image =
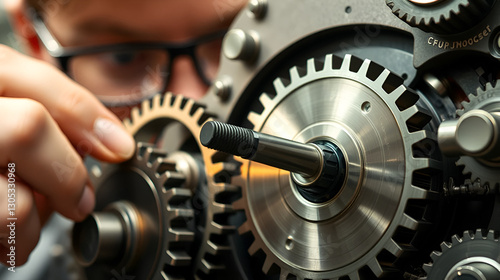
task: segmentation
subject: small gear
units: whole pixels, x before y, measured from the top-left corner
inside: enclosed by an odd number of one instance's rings
[[[452,235],[451,242],[445,242],[441,243],[441,251],[434,251],[431,253],[432,263],[424,264],[423,269],[427,272],[427,276],[420,279],[434,280],[451,279],[480,279],[491,280],[500,279],[500,264],[498,261],[500,257],[500,243],[494,231],[490,229],[485,235],[479,228],[474,234],[470,231],[464,231],[462,238],[458,235]],[[460,276],[464,278],[456,278]]]
[[[193,264],[194,268],[193,275],[195,279],[209,278],[216,274],[219,276],[226,271],[226,265],[222,259],[224,255],[230,252],[230,248],[224,240],[228,233],[236,232],[236,228],[224,222],[224,217],[234,213],[229,202],[225,204],[220,198],[237,192],[225,183],[216,180],[223,166],[227,168],[227,164],[223,164],[217,161],[220,153],[206,148],[198,141],[202,124],[214,115],[210,114],[199,104],[192,100],[168,93],[163,96],[157,95],[150,101],[143,102],[141,109],[134,109],[131,113],[131,119],[124,122],[126,129],[141,141],[155,142],[170,153],[176,153],[180,150],[187,150],[189,155],[183,159],[193,159],[193,155],[202,159],[197,159],[203,174],[198,174],[192,164],[185,164],[186,184],[196,194],[194,194],[201,202],[195,205],[196,210],[200,211],[197,218],[201,221],[203,230],[200,244]],[[192,147],[186,147],[186,142],[195,141]]]
[[[413,27],[417,27],[424,31],[444,34],[457,33],[476,23],[483,17],[494,1],[488,0],[429,0],[425,1],[417,0],[386,0],[386,4],[391,8],[393,13],[401,19]]]
[[[338,195],[325,202],[315,203],[307,200],[295,189],[289,172],[273,168],[254,162],[241,160],[241,175],[232,176],[231,184],[242,188],[242,198],[233,203],[234,208],[245,212],[246,220],[239,228],[240,235],[250,233],[255,238],[247,251],[254,257],[260,251],[264,252],[265,258],[262,269],[265,274],[272,274],[279,270],[280,279],[338,279],[343,277],[356,280],[366,277],[381,277],[394,270],[394,260],[411,251],[410,246],[398,238],[403,235],[412,237],[420,228],[421,218],[405,212],[416,201],[423,204],[432,199],[432,191],[424,178],[431,175],[419,176],[441,169],[441,163],[436,159],[414,156],[412,146],[431,137],[433,132],[422,129],[431,119],[424,110],[415,105],[418,97],[403,85],[403,80],[370,60],[362,60],[347,54],[343,59],[330,54],[320,59],[314,58],[307,60],[307,68],[291,67],[289,77],[274,80],[274,92],[261,94],[259,101],[263,108],[262,112],[250,112],[248,119],[256,131],[304,143],[326,140],[338,145],[346,157],[347,171],[344,183]]]
[[[500,186],[500,176],[497,174],[500,167],[500,162],[493,160],[484,159],[466,156],[461,156],[456,164],[464,166],[463,174],[471,174],[471,179],[473,182],[479,180],[482,185],[488,184],[490,189],[494,190]],[[495,87],[490,83],[486,84],[485,91],[478,87],[476,95],[472,94],[468,96],[470,102],[462,102],[463,109],[457,110],[457,115],[461,116],[467,112],[475,109],[479,109],[491,112],[500,112],[500,90],[498,80]]]
[[[121,248],[116,250],[117,255],[112,260],[108,259],[104,262],[95,262],[85,269],[88,279],[110,279],[116,273],[124,272],[139,279],[150,279],[154,280],[177,279],[183,276],[187,267],[191,264],[191,258],[189,254],[194,238],[193,230],[189,226],[190,221],[194,218],[194,213],[188,202],[192,196],[192,192],[183,186],[185,179],[184,175],[176,170],[176,161],[168,158],[166,153],[149,144],[138,142],[135,155],[129,161],[119,164],[110,164],[101,166],[101,172],[98,177],[91,174],[90,178],[96,188],[96,208],[90,218],[103,223],[95,222],[95,229],[106,234],[113,234],[106,226],[107,214],[116,211],[131,219],[118,220],[124,227],[115,238],[121,238],[123,233],[126,238],[127,242],[119,244]],[[97,255],[108,255],[105,249],[106,245],[93,238],[94,234],[88,234],[90,227],[86,221],[75,225],[73,242],[79,242],[80,252],[88,252],[88,246],[95,246]],[[102,238],[102,242],[113,242],[108,238]]]
[[[196,238],[193,251],[188,254],[175,255],[164,263],[167,271],[161,272],[167,279],[175,279],[168,275],[168,271],[173,271],[178,278],[197,279],[210,277],[217,272],[225,272],[225,263],[219,258],[230,250],[225,241],[226,233],[235,231],[235,227],[224,224],[219,217],[233,212],[230,203],[226,204],[221,203],[219,199],[215,198],[221,195],[232,191],[222,183],[215,182],[214,176],[218,174],[217,169],[219,165],[216,160],[218,156],[217,152],[206,149],[198,142],[202,123],[214,116],[206,112],[203,106],[190,99],[167,93],[163,95],[157,95],[150,100],[143,101],[140,108],[132,109],[130,119],[124,120],[124,125],[128,132],[132,134],[136,140],[146,143],[152,151],[147,154],[156,154],[156,150],[166,151],[168,158],[176,167],[169,172],[175,171],[176,179],[181,179],[182,186],[181,191],[190,193],[188,200],[191,205],[190,211],[196,224],[189,227],[190,233],[201,236],[201,241]],[[97,164],[89,169],[96,176],[107,171],[108,167],[104,165],[100,169]],[[184,271],[179,274],[176,265],[180,265]],[[163,238],[169,238],[169,234],[165,234]],[[184,248],[187,252],[189,245]],[[209,163],[205,169],[205,162]],[[107,193],[102,196],[111,196]],[[185,228],[183,232],[188,233]]]

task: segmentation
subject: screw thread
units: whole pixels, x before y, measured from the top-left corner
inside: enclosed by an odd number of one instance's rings
[[[258,141],[254,136],[253,130],[215,121],[209,121],[203,125],[200,135],[200,140],[203,145],[209,148],[217,150],[238,156],[245,158],[250,158],[255,152]]]

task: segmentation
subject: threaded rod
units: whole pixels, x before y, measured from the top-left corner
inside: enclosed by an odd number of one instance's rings
[[[314,144],[306,144],[278,137],[256,132],[250,129],[239,127],[232,125],[215,121],[208,121],[202,128],[200,135],[201,143],[206,147],[238,156],[278,168],[312,177],[320,173],[323,165],[323,155],[320,149]]]

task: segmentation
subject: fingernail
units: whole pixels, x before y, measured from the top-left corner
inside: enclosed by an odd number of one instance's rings
[[[125,158],[130,158],[134,152],[135,148],[135,141],[129,133],[124,130],[124,128],[105,118],[97,118],[94,124],[94,132],[102,143],[110,150],[115,153]]]
[[[79,211],[81,215],[85,216],[89,214],[93,211],[95,204],[95,199],[94,194],[92,190],[89,186],[85,186],[82,196],[79,202],[78,203],[78,211]]]

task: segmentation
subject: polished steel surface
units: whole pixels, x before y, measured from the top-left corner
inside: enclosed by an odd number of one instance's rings
[[[449,0],[407,0],[410,1],[412,3],[420,5],[425,5],[423,6],[429,5],[433,5],[443,1],[451,1]]]
[[[433,251],[431,255],[433,263],[424,264],[423,268],[427,273],[426,280],[432,280],[477,279],[492,280],[499,279],[500,273],[500,263],[497,261],[500,256],[500,250],[499,241],[494,231],[490,230],[484,233],[480,228],[474,232],[470,231],[466,231],[461,235],[454,234],[451,238],[451,242],[446,241],[441,243],[441,251]]]
[[[323,153],[317,145],[311,144],[307,144],[267,134],[256,132],[250,129],[216,121],[208,121],[203,126],[200,133],[200,141],[205,147],[227,153],[274,167],[292,172],[299,173],[308,178],[312,178],[316,177],[321,173],[323,164]]]
[[[324,69],[316,71],[314,59],[308,60],[307,75],[299,76],[296,68],[290,68],[291,83],[284,87],[279,77],[273,82],[278,96],[272,98],[264,94],[259,98],[265,110],[259,114],[251,112],[248,117],[256,131],[308,143],[318,140],[327,140],[339,146],[345,155],[347,164],[347,177],[339,194],[325,203],[311,203],[298,195],[292,184],[290,173],[271,168],[254,162],[243,162],[241,178],[234,179],[235,185],[245,182],[242,199],[233,205],[246,211],[247,221],[240,227],[240,233],[251,231],[255,239],[249,250],[251,255],[262,249],[267,257],[262,269],[267,272],[273,263],[281,267],[281,277],[291,274],[300,277],[316,279],[333,278],[343,276],[358,277],[358,270],[367,264],[377,276],[383,272],[375,256],[384,248],[397,256],[403,251],[391,237],[398,226],[416,229],[419,223],[403,213],[407,199],[426,199],[426,190],[412,186],[411,181],[414,168],[426,168],[427,160],[412,160],[412,144],[425,138],[425,134],[417,133],[409,134],[406,125],[409,117],[419,111],[415,106],[407,108],[403,111],[395,105],[396,99],[408,93],[402,85],[394,85],[398,89],[389,94],[381,87],[390,73],[384,70],[375,81],[366,77],[371,61],[365,60],[358,72],[350,71],[351,57],[346,55],[339,70],[331,65],[332,55],[326,55]]]
[[[293,212],[282,197],[281,188],[295,188],[290,183],[290,179],[285,181],[285,187],[276,181],[283,177],[291,177],[283,172],[261,171],[267,168],[254,163],[249,164],[249,182],[247,193],[251,215],[261,236],[279,258],[305,270],[326,271],[340,268],[365,255],[380,239],[391,222],[397,209],[401,195],[404,179],[400,174],[400,168],[405,165],[405,156],[402,137],[397,123],[390,109],[379,96],[370,89],[358,82],[346,79],[331,78],[318,80],[296,90],[280,103],[267,118],[262,127],[262,132],[293,138],[304,130],[318,122],[328,122],[341,127],[337,133],[347,134],[354,139],[347,139],[348,145],[352,142],[360,143],[358,148],[348,151],[361,158],[359,171],[349,175],[344,187],[348,192],[345,200],[342,190],[340,196],[327,202],[327,206],[311,204],[314,208],[318,207],[330,209],[328,215],[320,218],[324,223],[307,222]],[[308,139],[299,139],[308,142],[320,139],[335,141],[338,135],[319,133]],[[309,212],[310,204],[294,191],[294,196],[302,202],[298,212]],[[291,234],[295,244],[293,250],[286,249],[284,243]],[[288,116],[286,134],[281,131],[283,114]],[[364,102],[371,103],[371,111],[367,114],[361,109]],[[338,146],[343,147],[342,139],[338,139]],[[350,153],[345,153],[349,163]]]
[[[456,164],[464,166],[463,174],[471,173],[471,180],[479,180],[483,184],[487,184],[492,188],[500,187],[500,178],[498,175],[498,171],[500,167],[500,157],[497,145],[498,145],[498,127],[493,125],[489,127],[493,130],[492,131],[490,144],[488,149],[489,153],[485,154],[480,153],[480,157],[474,157],[465,155],[460,157]],[[458,120],[459,123],[461,118],[474,110],[481,110],[497,116],[500,111],[500,91],[499,84],[494,86],[488,82],[484,90],[478,87],[476,94],[472,94],[468,95],[469,101],[462,102],[463,109],[457,110],[457,114],[461,117]],[[474,138],[479,136],[471,131],[469,137]],[[494,118],[489,120],[493,124],[499,122]],[[480,136],[484,139],[484,134]]]
[[[132,267],[136,265],[137,258],[139,257],[138,252],[142,251],[139,247],[144,246],[143,239],[146,234],[141,215],[134,205],[126,201],[118,201],[111,204],[101,212],[94,212],[84,221],[76,224],[73,230],[73,247],[79,262],[85,266],[89,266],[95,263],[113,263],[119,266],[125,266]]]
[[[304,144],[303,142],[293,141],[270,135],[261,133],[258,133],[259,144],[255,155],[250,160],[272,166],[281,169],[301,174],[307,178],[315,178],[321,172],[323,160],[323,154],[317,146],[312,144]]]
[[[362,173],[364,168],[359,140],[353,137],[357,134],[347,127],[337,122],[326,121],[322,121],[306,127],[299,132],[293,139],[306,142],[320,139],[330,141],[340,146],[347,160],[347,174],[340,192],[332,199],[324,203],[312,203],[305,199],[297,190],[292,181],[297,181],[296,174],[290,174],[284,171],[280,171],[279,176],[279,185],[281,193],[286,203],[294,213],[307,220],[312,221],[321,221],[326,220],[342,213],[352,202],[360,186],[363,175]],[[333,135],[335,139],[331,138]]]

